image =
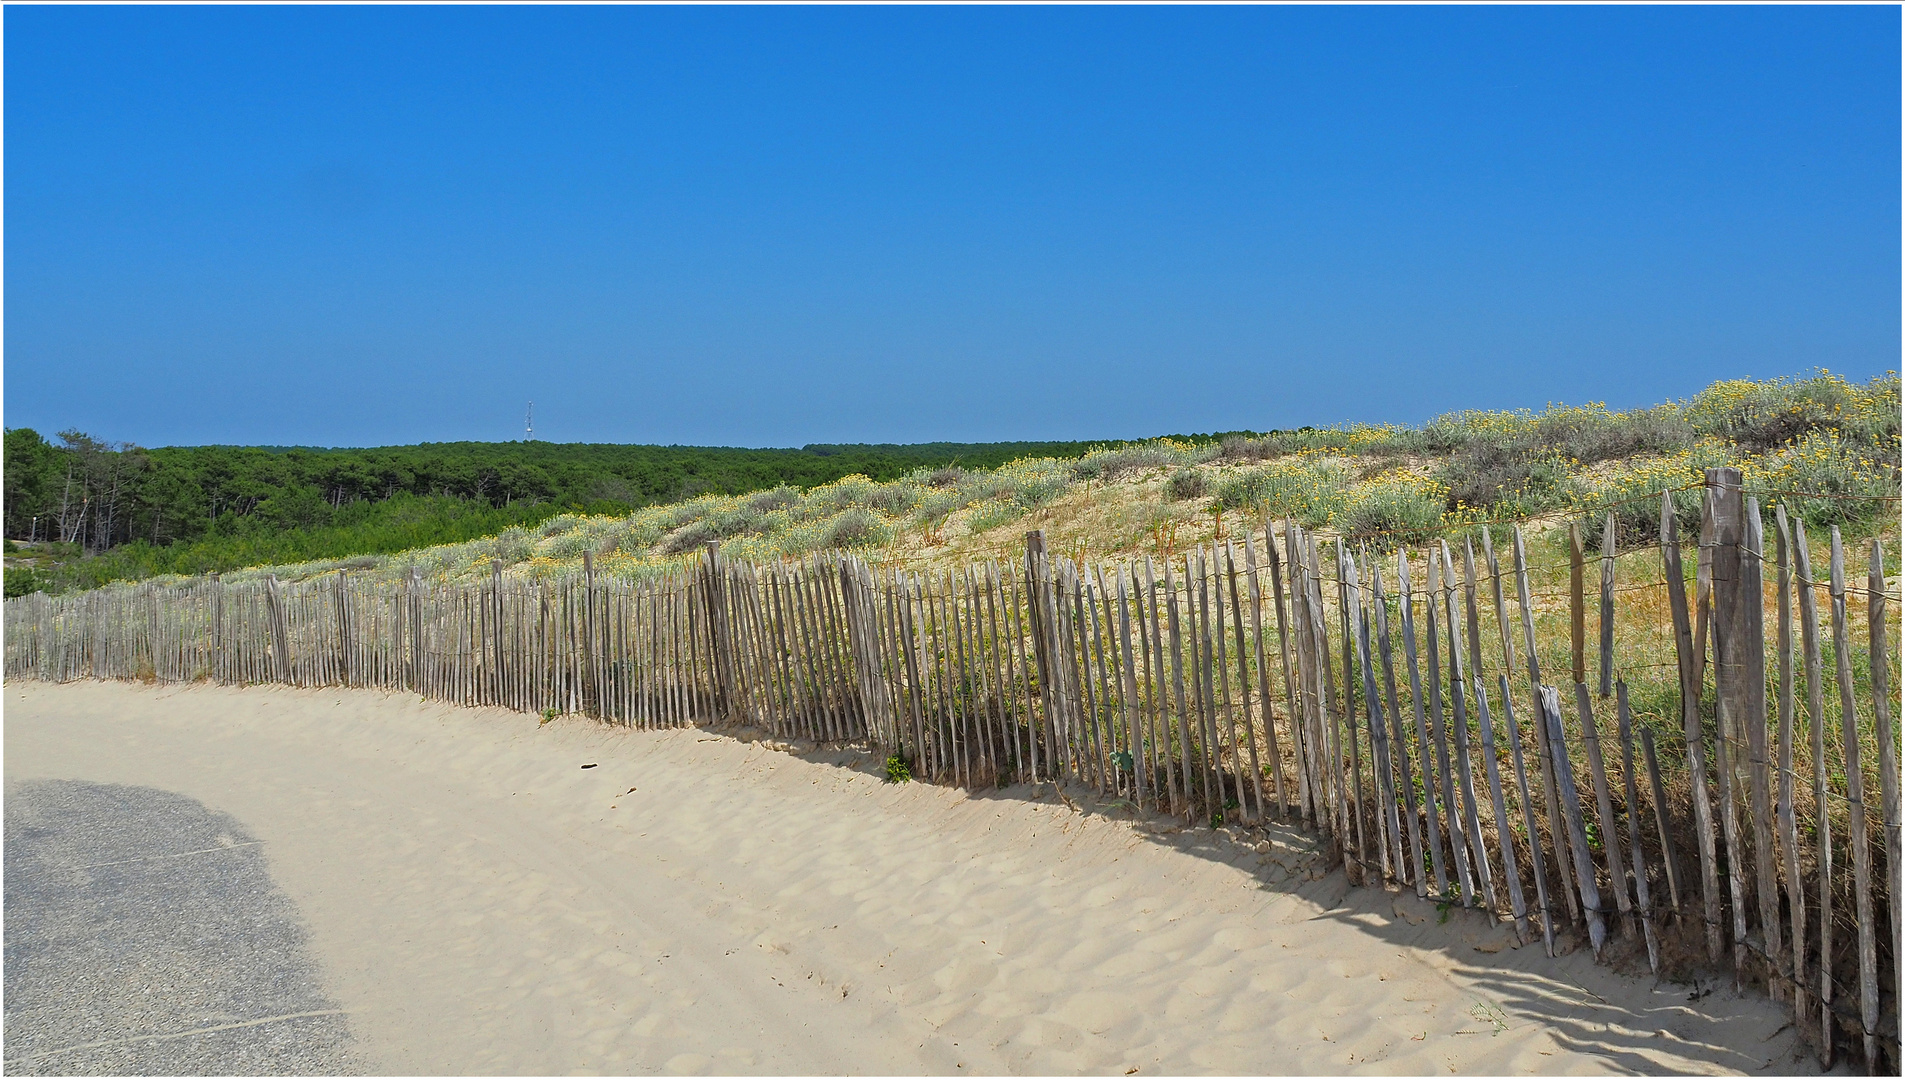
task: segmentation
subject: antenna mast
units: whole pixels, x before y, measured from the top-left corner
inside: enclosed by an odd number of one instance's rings
[[[533,401],[529,401],[525,422],[525,437],[526,441],[533,441]]]

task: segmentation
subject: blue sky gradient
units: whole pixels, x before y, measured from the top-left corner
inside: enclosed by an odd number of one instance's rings
[[[1421,422],[1446,409],[1603,400],[1620,408],[1688,395],[1715,378],[1830,368],[1860,379],[1897,366],[1901,343],[1899,8],[208,8],[5,8],[5,423],[140,442],[359,445],[521,437],[524,402],[534,398],[539,438],[727,445],[1119,437],[1354,421]]]

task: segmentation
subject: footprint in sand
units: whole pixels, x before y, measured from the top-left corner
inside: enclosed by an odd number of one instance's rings
[[[1126,1027],[1137,1015],[1129,996],[1095,992],[1085,992],[1074,995],[1061,1004],[1053,1014],[1058,1020],[1094,1035]]]
[[[713,1063],[713,1059],[705,1055],[693,1053],[682,1053],[670,1058],[664,1065],[665,1071],[672,1075],[703,1075],[708,1073]]]

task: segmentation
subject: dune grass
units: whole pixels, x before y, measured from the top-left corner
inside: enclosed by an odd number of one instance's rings
[[[561,573],[589,552],[602,572],[631,576],[659,572],[712,541],[728,558],[770,561],[832,548],[854,549],[875,562],[930,567],[1017,556],[1026,528],[1045,528],[1054,550],[1087,553],[1094,558],[1163,556],[1234,530],[1240,521],[1291,518],[1309,528],[1384,550],[1470,530],[1479,523],[1522,521],[1542,527],[1579,519],[1598,532],[1603,507],[1614,505],[1623,545],[1646,542],[1657,533],[1658,492],[1672,489],[1683,529],[1698,527],[1700,476],[1711,465],[1738,464],[1766,508],[1780,498],[1816,532],[1838,525],[1849,536],[1894,535],[1898,518],[1900,380],[1893,372],[1858,385],[1823,370],[1803,378],[1722,381],[1681,402],[1619,412],[1598,404],[1446,414],[1418,427],[1355,424],[1198,441],[1168,438],[1096,447],[1076,458],[1028,457],[991,469],[926,466],[884,482],[856,474],[805,489],[783,486],[737,495],[707,495],[618,515],[563,514],[532,524],[513,524],[476,539],[379,554],[262,565],[226,575],[300,578],[344,569],[375,576],[419,572],[439,580],[486,576],[497,559],[513,574]]]

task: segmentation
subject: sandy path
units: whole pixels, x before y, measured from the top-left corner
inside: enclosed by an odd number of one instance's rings
[[[847,753],[836,763],[696,730],[643,734],[492,710],[458,710],[382,693],[14,682],[5,688],[5,775],[141,785],[181,793],[238,819],[263,843],[273,878],[303,913],[328,994],[347,1010],[360,1058],[390,1072],[1154,1073],[1788,1071],[1808,1068],[1772,1003],[1719,990],[1690,1007],[1686,989],[1617,976],[1579,954],[1550,961],[1536,947],[1481,953],[1493,932],[1459,914],[1449,924],[1380,892],[1346,889],[1339,873],[1306,883],[1300,837],[1281,836],[1267,856],[1196,831],[1176,834],[1015,794],[978,798],[928,785],[883,785]]]

